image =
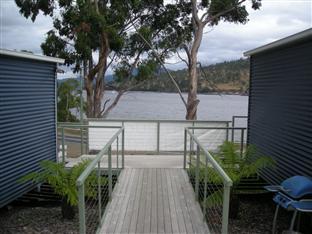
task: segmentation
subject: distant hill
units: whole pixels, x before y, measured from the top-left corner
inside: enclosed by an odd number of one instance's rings
[[[248,91],[249,83],[249,59],[238,59],[240,60],[228,61],[203,67],[199,70],[201,74],[199,80],[198,85],[198,89],[199,93],[213,93],[217,92],[226,93],[235,93],[244,94]],[[169,77],[165,72],[161,72],[153,79],[147,82],[142,86],[135,90],[146,91],[177,92]],[[183,92],[187,92],[188,88],[187,69],[175,71],[170,71],[173,76],[179,85],[179,86]]]
[[[240,59],[238,60],[228,61],[207,66],[201,67],[203,68],[198,70],[200,75],[198,85],[198,93],[229,93],[245,94],[248,92],[249,84],[249,59]],[[145,91],[168,92],[176,92],[176,89],[172,82],[166,73],[163,68],[160,68],[156,76],[152,79],[148,81],[143,85],[135,89],[135,91]],[[187,69],[177,70],[178,71],[169,70],[177,82],[179,86],[183,92],[187,92],[188,88]],[[114,81],[114,75],[106,75],[104,81],[108,83]],[[62,82],[67,79],[59,80],[57,81]],[[75,79],[79,79],[79,77]]]

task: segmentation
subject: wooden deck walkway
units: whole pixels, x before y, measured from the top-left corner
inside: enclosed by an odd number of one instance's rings
[[[156,169],[146,168],[142,169],[132,168],[125,168],[122,172],[119,178],[119,182],[115,187],[112,201],[107,205],[104,221],[101,228],[100,233],[198,233],[209,233],[208,227],[203,219],[203,215],[199,206],[195,199],[194,191],[190,184],[186,173],[183,169],[161,168]]]

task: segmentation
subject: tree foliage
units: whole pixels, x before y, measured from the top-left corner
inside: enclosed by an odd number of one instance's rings
[[[75,115],[72,114],[71,110],[74,109],[81,111],[85,111],[84,110],[80,110],[80,95],[79,84],[78,80],[74,79],[68,79],[64,81],[60,81],[59,80],[57,93],[58,93],[57,113],[58,121],[61,122],[73,122],[78,121]],[[85,106],[85,103],[82,105]]]
[[[48,32],[46,39],[41,46],[44,54],[64,58],[67,65],[74,66],[77,73],[81,68],[84,72],[85,87],[87,95],[87,117],[101,117],[109,112],[117,103],[121,95],[135,87],[144,81],[149,79],[154,71],[158,62],[154,57],[150,47],[144,43],[134,28],[144,36],[145,40],[154,45],[161,58],[165,59],[170,51],[165,46],[171,28],[178,27],[181,22],[174,20],[179,11],[171,6],[170,13],[162,1],[158,0],[131,0],[127,1],[115,0],[15,0],[23,16],[34,21],[40,12],[53,18],[53,29]],[[104,92],[107,87],[103,79],[106,72],[112,64],[118,78],[110,87],[117,90],[118,94],[115,100],[105,100],[110,106],[103,106]]]
[[[198,77],[198,61],[197,56],[202,40],[205,27],[212,27],[217,25],[221,22],[239,23],[244,24],[248,21],[248,12],[244,4],[247,0],[203,0],[199,1],[195,0],[184,0],[172,5],[177,5],[179,9],[183,9],[180,13],[176,15],[176,20],[183,23],[179,24],[179,26],[172,28],[173,32],[170,34],[168,42],[168,47],[175,48],[180,58],[186,63],[188,70],[188,96],[186,110],[186,119],[197,119],[197,107],[200,101],[197,99]],[[254,10],[259,9],[261,5],[261,0],[250,0]],[[186,60],[180,55],[181,51],[185,52]]]
[[[184,51],[187,58],[182,60],[188,65],[188,99],[185,103],[187,112],[186,119],[196,119],[198,102],[197,95],[198,80],[197,75],[197,55],[206,26],[215,26],[222,21],[245,24],[248,20],[248,12],[244,4],[245,0],[185,0],[170,2],[159,0],[65,0],[15,0],[22,15],[34,21],[40,12],[53,18],[53,29],[47,32],[47,37],[41,46],[44,54],[64,58],[67,65],[75,66],[75,71],[83,70],[87,97],[87,108],[86,112],[88,117],[103,117],[116,105],[123,94],[153,77],[152,75],[159,63],[165,61],[172,53]],[[110,87],[117,90],[118,94],[114,100],[106,99],[103,106],[104,92],[107,87],[103,78],[110,65],[118,78]],[[254,9],[259,9],[261,0],[250,0]]]

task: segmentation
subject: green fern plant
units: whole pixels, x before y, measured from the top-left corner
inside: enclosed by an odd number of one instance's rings
[[[238,212],[238,204],[235,204],[236,200],[238,201],[237,195],[239,192],[238,185],[243,178],[248,178],[258,174],[263,168],[270,167],[274,167],[275,161],[271,157],[260,155],[254,145],[247,146],[245,152],[241,155],[238,145],[231,142],[224,142],[219,148],[219,152],[212,154],[215,160],[216,160],[233,182],[231,193],[231,205],[237,206],[237,207],[234,211],[232,207],[232,217],[237,215]],[[204,177],[205,170],[207,170],[208,175],[208,183],[216,185],[222,185],[222,179],[220,175],[212,168],[202,168],[200,172],[200,180],[203,181]],[[221,188],[208,196],[203,202],[204,207],[210,207],[223,204],[222,203],[222,199],[223,194]],[[220,201],[220,204],[219,204],[215,201]],[[231,212],[231,206],[230,208],[230,214]]]
[[[248,145],[244,153],[241,155],[238,145],[231,142],[225,141],[219,148],[219,152],[212,154],[215,160],[216,160],[233,182],[233,188],[235,188],[240,182],[242,178],[248,178],[260,172],[263,168],[270,167],[274,166],[275,162],[271,157],[260,155],[254,145]],[[217,174],[215,170],[211,168],[209,172],[210,178],[210,182],[215,183],[222,183],[221,177]]]
[[[40,162],[40,166],[42,170],[38,172],[32,172],[22,177],[18,182],[26,182],[30,181],[34,183],[43,183],[45,182],[51,185],[54,190],[56,194],[60,195],[70,206],[78,206],[78,193],[76,185],[76,181],[81,174],[86,168],[89,164],[91,160],[84,160],[76,165],[70,169],[65,168],[65,163],[57,163],[49,160],[45,160]],[[95,170],[87,178],[85,182],[85,195],[88,197],[95,198],[97,193],[97,184],[98,180]],[[107,179],[101,177],[100,181],[101,185],[105,185],[107,183]]]

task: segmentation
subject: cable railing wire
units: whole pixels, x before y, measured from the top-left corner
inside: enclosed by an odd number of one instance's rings
[[[65,124],[63,123],[58,126],[61,131],[61,137],[59,140],[61,147],[59,158],[59,160],[66,163],[69,167],[75,165],[69,163],[78,163],[86,159],[91,159],[88,165],[80,175],[76,182],[78,191],[79,233],[83,234],[88,233],[95,233],[101,225],[106,206],[111,199],[113,188],[117,181],[120,173],[124,166],[124,128],[117,126],[94,126],[79,124]],[[102,146],[100,150],[89,149],[88,145],[89,143],[88,134],[91,129],[102,129],[104,132],[107,128],[107,136],[110,132],[110,136],[103,139],[98,139],[97,141],[102,143]],[[82,137],[72,137],[78,133],[74,131],[79,129],[78,136],[81,132]],[[73,154],[74,150],[79,156]],[[74,161],[71,157],[77,157]],[[78,144],[84,145],[81,148]],[[77,144],[69,144],[73,142]]]
[[[229,139],[228,128],[218,127],[220,128],[206,127],[191,127],[189,128],[185,128],[184,139],[184,167],[187,171],[192,185],[193,185],[195,196],[201,207],[203,212],[203,215],[207,223],[209,229],[211,233],[228,233],[228,224],[229,206],[230,190],[232,185],[232,181],[229,177],[198,138],[196,135],[196,130],[204,129],[209,130],[225,131],[223,142]]]

